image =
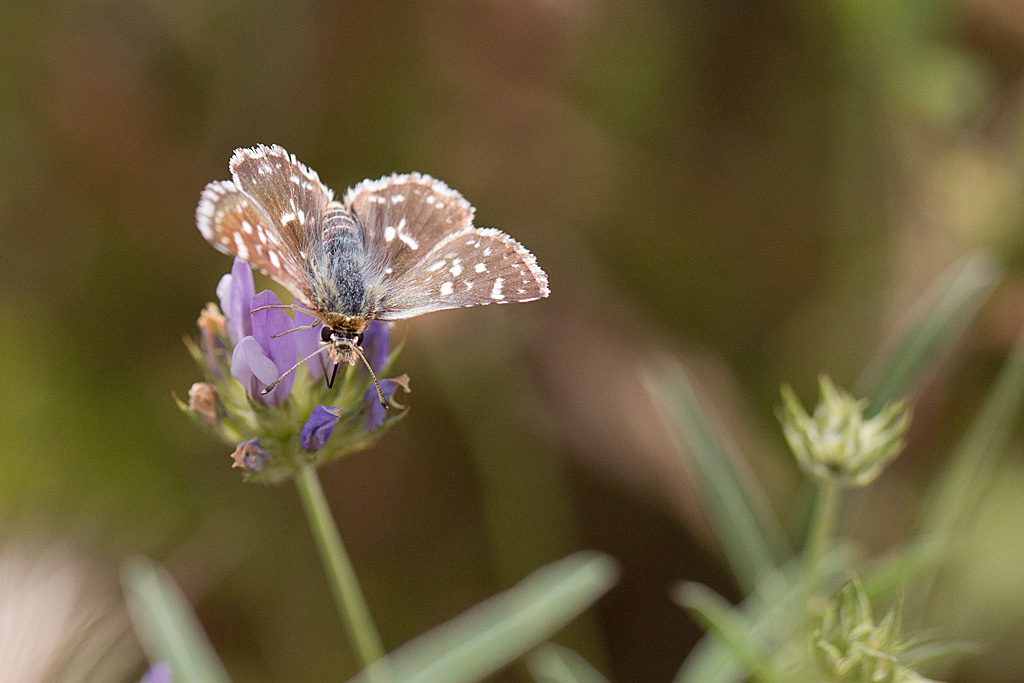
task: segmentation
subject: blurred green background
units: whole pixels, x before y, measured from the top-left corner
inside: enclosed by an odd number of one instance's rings
[[[143,552],[166,564],[187,591],[222,658],[238,681],[336,681],[355,671],[293,487],[244,486],[225,449],[193,428],[170,400],[201,378],[181,342],[231,261],[204,244],[192,218],[201,188],[226,176],[232,149],[262,142],[284,145],[338,192],[366,177],[416,169],[443,179],[477,206],[477,224],[504,229],[530,248],[551,277],[552,298],[529,305],[437,313],[396,328],[406,345],[398,367],[413,378],[410,416],[373,449],[327,467],[321,476],[388,648],[393,648],[575,548],[599,548],[619,558],[624,572],[619,587],[561,636],[616,681],[669,681],[701,632],[667,596],[676,580],[698,580],[738,599],[637,369],[655,353],[678,354],[696,372],[732,438],[785,514],[798,484],[773,413],[783,381],[809,398],[822,369],[848,387],[907,320],[909,306],[946,266],[977,246],[992,249],[1009,265],[1009,274],[937,376],[919,390],[908,450],[852,508],[849,531],[872,550],[899,544],[928,481],[978,404],[1024,317],[1024,12],[1017,0],[766,2],[568,0],[366,3],[163,0],[6,0],[0,7],[0,568],[10,595],[37,595],[45,606],[20,619],[45,658],[60,652],[80,609],[108,610],[122,559]],[[956,681],[1018,681],[1024,677],[1024,461],[1018,447],[1006,458],[948,587],[949,605],[936,624],[949,637],[985,641],[988,648],[947,674]],[[128,635],[104,665],[130,680],[145,668]],[[81,581],[79,592],[27,578],[56,568]],[[527,680],[514,667],[495,680]]]

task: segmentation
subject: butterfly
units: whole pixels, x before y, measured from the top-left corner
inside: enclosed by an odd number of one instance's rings
[[[197,227],[205,239],[219,251],[242,259],[286,288],[317,320],[309,327],[322,326],[320,348],[281,376],[286,376],[307,359],[326,350],[335,370],[327,385],[331,386],[339,364],[366,361],[360,345],[362,334],[372,320],[397,321],[444,309],[488,304],[532,301],[549,295],[547,276],[527,249],[500,230],[473,226],[474,208],[457,192],[432,176],[417,173],[397,174],[357,183],[338,202],[317,175],[278,145],[236,149],[229,163],[232,180],[210,182],[202,192],[196,212]]]

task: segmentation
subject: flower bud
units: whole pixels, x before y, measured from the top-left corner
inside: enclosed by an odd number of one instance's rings
[[[911,640],[900,638],[901,607],[898,603],[878,624],[874,623],[870,603],[859,581],[854,577],[829,599],[820,627],[812,632],[810,638],[811,651],[816,664],[827,680],[836,683],[857,683],[864,681],[883,683],[932,683],[909,668],[899,657],[909,649]]]
[[[224,374],[223,370],[226,364],[226,360],[229,356],[229,343],[226,326],[226,320],[217,305],[209,302],[201,312],[197,322],[200,333],[200,349],[207,368],[218,377]]]
[[[909,413],[903,402],[889,403],[875,417],[867,418],[863,415],[868,401],[855,399],[850,394],[837,388],[828,377],[822,375],[819,379],[821,398],[812,415],[808,415],[789,386],[782,386],[783,406],[779,414],[785,436],[801,468],[812,478],[835,481],[844,486],[864,486],[872,482],[903,448],[903,437],[909,424]]]
[[[250,439],[239,444],[232,455],[234,461],[232,467],[242,467],[247,474],[261,473],[265,468],[267,463],[271,458],[271,454],[261,448],[260,443],[258,439]]]
[[[221,424],[217,409],[217,390],[212,384],[202,382],[192,384],[189,391],[188,409],[198,414],[207,425],[216,428]]]
[[[319,405],[314,408],[302,429],[300,435],[300,447],[306,452],[316,452],[325,446],[333,432],[335,426],[339,420],[342,409]]]

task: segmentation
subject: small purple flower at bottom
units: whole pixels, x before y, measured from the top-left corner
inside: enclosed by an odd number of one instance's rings
[[[305,451],[313,453],[318,451],[325,446],[332,434],[335,426],[340,418],[341,408],[319,405],[314,408],[302,429],[300,435],[300,447]]]
[[[239,444],[232,455],[234,461],[232,467],[241,467],[248,473],[260,473],[265,469],[267,461],[271,458],[271,454],[261,448],[260,443],[258,439],[250,439]]]
[[[232,344],[236,344],[243,338],[252,334],[252,324],[250,314],[250,305],[255,292],[253,275],[250,265],[241,259],[235,258],[231,273],[224,275],[218,284],[216,290],[227,324],[228,335]]]
[[[172,671],[170,665],[166,662],[161,661],[153,664],[140,681],[140,683],[172,683]]]

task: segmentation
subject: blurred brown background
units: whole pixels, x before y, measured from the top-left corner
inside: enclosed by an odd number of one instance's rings
[[[327,467],[323,479],[388,647],[395,647],[574,548],[600,548],[622,560],[622,584],[562,637],[617,681],[669,681],[701,632],[667,597],[674,581],[701,580],[738,599],[636,370],[653,352],[679,353],[694,367],[736,442],[785,514],[798,482],[772,413],[782,381],[810,396],[820,369],[848,387],[904,319],[909,304],[946,265],[977,246],[994,249],[1011,272],[944,370],[921,393],[909,450],[856,507],[852,531],[872,549],[898,544],[927,481],[974,410],[1022,319],[1024,10],[1014,0],[872,2],[513,0],[382,3],[69,0],[45,3],[7,0],[0,6],[0,540],[10,557],[56,557],[112,586],[122,558],[144,552],[167,564],[185,587],[222,658],[239,681],[321,681],[354,671],[294,490],[243,485],[224,448],[196,431],[170,401],[200,377],[181,342],[231,261],[207,246],[194,228],[194,208],[204,183],[225,177],[232,149],[261,142],[283,144],[339,192],[363,178],[416,169],[442,178],[477,206],[478,225],[501,227],[528,246],[551,277],[552,298],[529,305],[440,313],[398,327],[407,345],[398,365],[413,378],[409,418],[373,449]],[[1019,451],[1004,465],[950,599],[946,633],[992,644],[949,676],[966,682],[1022,679],[1024,467]],[[143,670],[129,638],[120,650],[129,679]],[[28,627],[61,633],[49,607]],[[527,680],[514,669],[499,680]]]

